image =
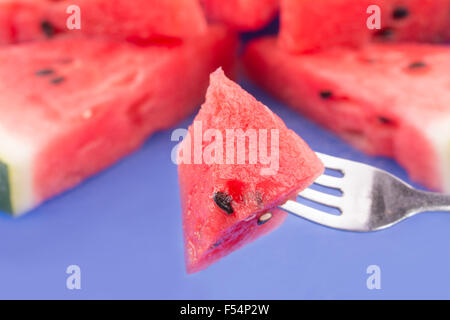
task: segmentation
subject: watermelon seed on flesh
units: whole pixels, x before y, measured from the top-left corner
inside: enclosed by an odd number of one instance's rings
[[[41,22],[41,29],[44,34],[47,38],[52,38],[55,34],[55,29],[53,25],[48,21],[45,20]]]
[[[67,79],[64,77],[58,77],[51,79],[50,82],[55,85],[58,85],[64,82]]]
[[[222,241],[217,241],[217,242],[213,244],[212,248],[215,248],[221,245],[222,243]]]
[[[383,116],[380,116],[376,119],[379,119],[377,120],[383,124],[392,124],[392,120],[388,118]]]
[[[333,95],[331,91],[329,90],[324,90],[320,92],[320,95],[322,99],[328,99],[332,98]]]
[[[272,217],[273,216],[272,213],[268,212],[260,216],[260,218],[259,218],[257,223],[259,224],[257,225],[261,225],[269,221]]]
[[[420,61],[416,61],[409,64],[408,68],[411,69],[415,69],[424,68],[428,65],[424,62]]]
[[[54,70],[49,68],[45,68],[47,69],[41,69],[35,72],[35,75],[40,76],[46,76],[54,73]]]
[[[233,200],[231,196],[224,192],[217,192],[213,194],[213,199],[217,206],[228,214],[233,214],[234,212],[231,202]]]
[[[402,19],[407,18],[409,15],[409,10],[405,7],[400,6],[395,8],[392,15],[393,19],[399,20]]]

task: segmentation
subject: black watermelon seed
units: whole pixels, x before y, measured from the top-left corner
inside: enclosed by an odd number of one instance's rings
[[[214,192],[213,199],[214,201],[219,208],[223,210],[228,214],[230,214],[234,213],[234,211],[231,204],[232,200],[232,197],[229,195],[223,192],[216,192],[215,194]]]
[[[54,36],[55,32],[55,29],[51,23],[47,21],[42,21],[41,24],[41,29],[46,36],[46,37],[50,38]]]
[[[212,247],[213,248],[215,248],[222,244],[222,242],[220,239],[219,241],[213,244]]]
[[[384,124],[390,124],[393,122],[388,118],[383,116],[379,116],[378,119],[378,121]]]
[[[332,92],[328,90],[325,90],[320,92],[320,97],[323,99],[327,99],[331,98],[333,94],[332,93]]]
[[[57,77],[50,80],[51,83],[56,85],[61,83],[65,81],[66,79],[63,77]]]
[[[374,36],[378,38],[384,39],[386,40],[392,38],[394,34],[394,30],[391,28],[383,28],[385,29],[381,29],[376,32],[375,32]]]
[[[397,20],[406,18],[409,14],[409,10],[407,8],[403,7],[398,7],[396,8],[395,8],[392,15],[393,19],[395,19]]]
[[[409,64],[408,68],[411,69],[418,69],[423,68],[427,66],[425,62],[420,61],[416,61]]]
[[[48,69],[41,69],[35,72],[36,75],[39,76],[44,76],[49,75],[54,73],[54,70],[52,69],[46,68]]]

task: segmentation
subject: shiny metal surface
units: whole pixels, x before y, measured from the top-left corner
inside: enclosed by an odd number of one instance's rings
[[[339,215],[334,215],[298,202],[290,200],[280,207],[292,214],[332,228],[351,231],[364,232],[374,231],[386,228],[418,213],[428,211],[450,211],[450,196],[436,193],[419,191],[387,172],[364,164],[323,154],[317,153],[327,169],[332,169],[341,173],[343,177],[337,177],[325,174],[315,180],[315,184],[325,187],[339,190],[342,195],[333,195],[308,188],[298,194],[303,198],[341,211]]]

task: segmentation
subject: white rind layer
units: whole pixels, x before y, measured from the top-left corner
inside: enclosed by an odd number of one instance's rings
[[[450,193],[450,117],[445,117],[437,121],[432,124],[427,131],[427,135],[429,139],[433,145],[435,151],[438,157],[439,164],[438,165],[440,170],[442,185],[442,190],[447,193]]]
[[[12,207],[14,216],[20,215],[33,208],[37,202],[34,195],[33,186],[33,162],[35,152],[31,146],[13,137],[0,127],[0,160],[8,166],[9,172],[11,199]]]

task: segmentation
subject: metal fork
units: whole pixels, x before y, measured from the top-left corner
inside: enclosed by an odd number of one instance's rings
[[[364,164],[323,154],[317,153],[327,169],[331,169],[340,172],[343,177],[338,177],[324,174],[315,180],[315,184],[330,188],[336,189],[343,193],[341,197],[308,188],[298,194],[308,200],[339,210],[340,215],[335,215],[316,209],[295,201],[290,200],[280,207],[290,213],[328,227],[350,231],[365,232],[380,230],[391,226],[418,213],[426,211],[450,211],[450,196],[436,193],[420,191],[414,188],[387,172]]]

